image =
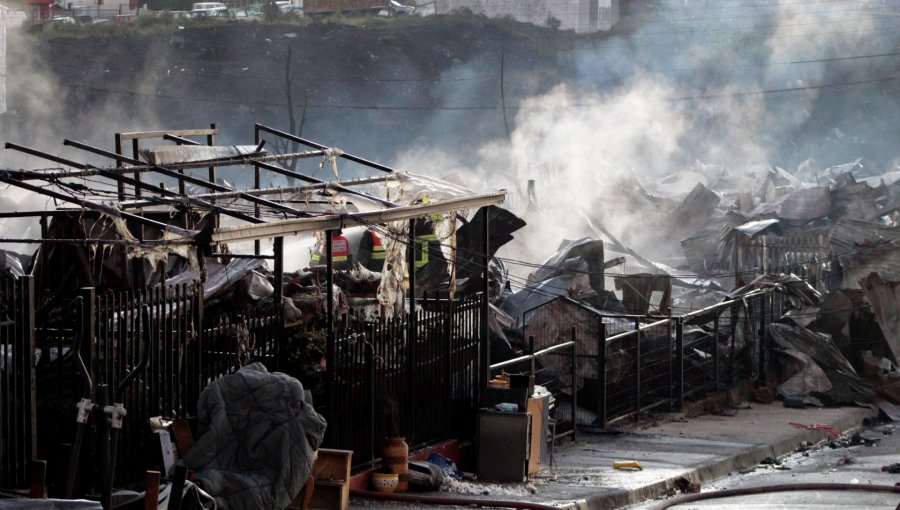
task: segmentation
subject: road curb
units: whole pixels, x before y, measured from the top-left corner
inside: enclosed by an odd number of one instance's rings
[[[803,441],[814,443],[830,437],[827,433],[821,431],[793,428],[786,424],[787,430],[785,434],[769,444],[752,445],[733,454],[691,469],[684,473],[640,487],[632,489],[620,489],[588,497],[574,505],[580,510],[600,510],[615,509],[637,504],[664,496],[667,490],[674,486],[675,479],[683,477],[693,482],[702,483],[718,479],[738,471],[754,466],[767,457],[777,458],[795,451]],[[860,427],[864,419],[878,414],[867,408],[856,408],[846,415],[825,424],[844,433]]]

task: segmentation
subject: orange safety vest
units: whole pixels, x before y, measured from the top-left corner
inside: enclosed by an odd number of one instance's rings
[[[332,263],[345,262],[349,261],[349,241],[342,235],[332,235]],[[320,250],[316,250],[311,253],[310,260],[311,264],[318,264],[324,255]]]
[[[386,252],[379,237],[373,230],[369,229],[373,245],[372,247],[371,260],[385,260],[386,256]]]

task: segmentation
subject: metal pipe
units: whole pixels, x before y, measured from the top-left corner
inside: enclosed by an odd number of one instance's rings
[[[733,299],[695,311],[682,315],[682,319],[689,321],[690,320],[721,308],[729,307],[740,301],[773,291],[770,289],[761,289],[745,294],[739,299]],[[640,332],[641,331],[666,324],[671,319],[665,318],[642,326],[638,329],[633,330],[617,334],[607,338],[608,342],[621,339]],[[633,318],[642,316],[622,315],[618,315],[615,317],[624,318]]]
[[[73,197],[44,188],[25,183],[16,179],[10,178],[0,175],[0,182],[4,182],[11,185],[66,202],[73,203],[97,212],[134,221],[143,224],[153,226],[174,233],[183,237],[191,237],[197,233],[196,231],[191,231],[159,222],[133,214],[122,211],[113,207]]]
[[[166,133],[162,137],[164,140],[173,141],[180,145],[189,145],[193,146],[200,145],[200,143],[193,140]]]
[[[140,246],[157,246],[180,245],[185,245],[194,243],[193,239],[180,239],[143,241],[119,239],[20,239],[16,238],[8,239],[0,239],[0,243],[29,244],[34,244],[51,245],[55,244],[76,245],[117,245]]]
[[[489,325],[490,303],[490,292],[489,265],[490,261],[489,248],[489,206],[483,206],[481,210],[482,218],[482,246],[483,250],[481,263],[483,274],[482,290],[483,296],[480,313],[480,334],[481,342],[483,346],[482,351],[484,358],[482,362],[482,377],[486,377],[479,386],[482,388],[486,386],[491,377],[490,370],[490,332]]]
[[[682,411],[684,404],[684,350],[683,327],[683,319],[680,317],[676,319],[675,335],[676,361],[675,373],[676,375],[676,411]]]
[[[410,248],[407,252],[408,256],[407,262],[408,270],[408,289],[409,311],[407,327],[406,363],[408,367],[407,372],[407,381],[408,401],[412,404],[406,409],[414,409],[416,400],[416,385],[415,373],[418,336],[418,316],[416,308],[416,260],[420,257],[427,257],[428,243],[421,248],[426,251],[418,256],[416,252],[420,248],[416,239],[416,219],[408,219],[408,236],[407,241]],[[415,422],[408,424],[405,432],[408,437],[415,437]],[[408,413],[411,417],[414,413]]]
[[[323,190],[331,187],[339,190],[348,193],[366,198],[370,200],[376,201],[387,207],[399,207],[396,203],[368,194],[349,189],[337,183],[329,183],[323,180],[309,176],[273,165],[261,162],[256,162],[255,165],[261,168],[287,176],[302,180],[309,183],[316,184],[321,184]]]
[[[491,365],[489,369],[494,370],[506,367],[521,362],[527,361],[533,358],[547,354],[571,346],[572,341],[561,343],[538,351],[531,355],[525,355]]]
[[[260,124],[254,124],[257,128],[283,138],[300,143],[304,145],[318,149],[321,151],[330,150],[330,148],[326,146],[317,143],[283,131]],[[396,170],[381,164],[377,163],[346,153],[341,153],[339,157],[385,172],[392,173]]]
[[[175,172],[166,167],[157,165],[150,168],[156,172],[177,179],[189,182],[196,185],[219,191],[234,191],[243,199],[289,213],[299,217],[306,217],[311,215],[307,212],[298,210],[287,206],[248,194],[242,191],[233,189],[213,182],[209,182],[204,180]],[[135,159],[125,157],[79,142],[68,140],[64,140],[64,145],[68,145],[100,155],[115,159],[120,159],[125,163],[136,165],[140,165],[142,163]],[[176,168],[180,165],[168,165],[168,167]],[[138,167],[130,167],[126,170],[130,171]]]
[[[213,198],[217,199],[222,198],[230,198],[237,197],[242,192],[256,196],[275,195],[279,195],[310,192],[327,188],[328,183],[321,183],[312,185],[294,186],[260,189],[210,193],[192,194],[193,197],[202,199]],[[336,184],[347,187],[365,185],[384,182],[392,177],[387,176],[385,177],[375,177],[358,179],[350,181],[342,181]],[[155,205],[156,202],[152,202],[147,200],[130,200],[122,202],[122,206],[126,208],[137,208]]]
[[[336,420],[334,405],[335,369],[337,365],[335,360],[336,344],[334,325],[334,308],[333,301],[334,297],[333,288],[333,230],[326,230],[325,236],[326,278],[326,388],[328,416],[330,420]]]
[[[15,150],[87,171],[91,171],[95,175],[100,175],[117,181],[120,190],[120,200],[124,195],[124,184],[132,184],[136,189],[141,188],[172,197],[178,197],[177,202],[187,201],[199,206],[212,209],[225,214],[247,221],[253,222],[252,217],[236,211],[218,207],[195,197],[185,197],[164,188],[145,183],[136,178],[128,177],[125,173],[126,169],[121,169],[122,173],[109,169],[103,169],[48,154],[16,144],[7,143],[6,148]],[[38,172],[30,172],[20,171],[9,174],[22,181],[23,177],[33,179],[49,179],[53,176]],[[65,175],[65,177],[75,177],[75,175]],[[183,181],[179,179],[179,183],[183,185]],[[132,171],[133,167],[126,170]]]

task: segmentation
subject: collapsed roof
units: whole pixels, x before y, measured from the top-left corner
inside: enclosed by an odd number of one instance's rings
[[[42,238],[18,240],[43,245],[34,265],[54,268],[53,259],[82,260],[82,275],[67,286],[107,284],[122,288],[154,285],[182,272],[205,276],[203,257],[212,255],[236,257],[226,245],[360,226],[395,226],[398,234],[385,242],[405,246],[404,228],[417,217],[435,218],[455,240],[457,217],[464,219],[476,210],[503,202],[506,192],[477,193],[450,182],[404,172],[262,125],[256,125],[256,141],[251,145],[214,146],[216,128],[115,134],[115,153],[68,139],[64,144],[113,161],[109,167],[64,158],[9,142],[6,147],[62,165],[58,168],[1,171],[0,182],[48,197],[65,205],[54,211],[20,211],[1,213],[0,217],[27,216],[42,218]],[[254,185],[246,189],[226,182],[218,174],[220,167],[252,167]],[[315,158],[334,171],[336,180],[328,181],[291,169],[291,163]],[[374,176],[338,181],[338,161],[348,161],[377,172]],[[304,152],[271,153],[265,150],[267,138],[286,146],[285,140],[313,148]],[[303,184],[264,188],[260,184],[265,176],[281,176]],[[276,271],[280,271],[281,243],[276,242],[272,256],[262,255],[258,242],[253,253],[241,256],[276,259]],[[386,248],[396,258],[389,271],[405,272],[405,250]],[[392,292],[401,294],[403,276],[394,275]],[[190,137],[205,137],[207,146],[194,141]],[[132,157],[126,156],[122,148],[131,145]],[[179,145],[144,146],[169,141]],[[208,170],[208,176],[198,177],[197,170]],[[455,253],[447,253],[447,260],[455,259]]]

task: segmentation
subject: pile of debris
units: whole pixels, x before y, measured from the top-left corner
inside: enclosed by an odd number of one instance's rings
[[[895,161],[882,170],[862,157],[847,164],[822,169],[809,159],[792,172],[775,166],[754,168],[739,174],[721,166],[697,164],[695,168],[647,184],[632,178],[619,183],[609,201],[594,203],[580,215],[583,238],[563,241],[557,253],[538,266],[519,290],[508,289],[499,305],[516,325],[505,332],[508,339],[523,334],[525,311],[564,295],[605,313],[661,316],[682,314],[742,295],[763,285],[789,286],[789,312],[767,328],[772,365],[768,381],[789,405],[873,402],[877,397],[870,380],[864,382],[860,376],[882,374],[889,389],[894,387],[892,374],[900,357],[900,166]],[[645,223],[623,231],[617,224],[623,210],[640,211]],[[543,221],[540,208],[531,206],[525,216],[531,222]]]

